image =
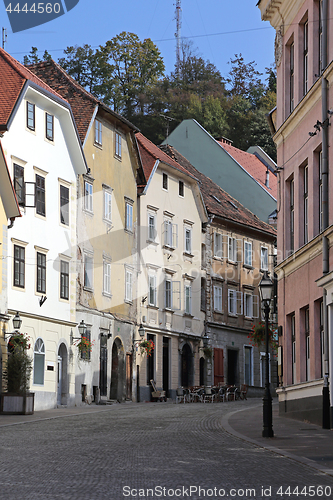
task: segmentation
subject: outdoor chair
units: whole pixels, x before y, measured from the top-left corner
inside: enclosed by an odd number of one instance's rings
[[[166,396],[166,392],[163,390],[158,390],[155,383],[153,379],[151,379],[150,382],[152,386],[153,390],[152,394],[152,398],[161,401],[165,401],[167,400]]]
[[[206,401],[211,402],[213,402],[215,397],[215,395],[212,389],[212,387],[205,387],[204,391],[203,402],[205,403]]]
[[[242,384],[240,387],[239,398],[243,400],[247,400],[247,397],[246,397],[248,389],[248,385],[246,384]]]
[[[226,391],[226,401],[233,400],[235,401],[238,397],[237,391],[237,387],[233,386],[229,386]]]
[[[183,387],[180,387],[176,389],[176,404],[180,402],[186,403],[186,397],[185,392]]]

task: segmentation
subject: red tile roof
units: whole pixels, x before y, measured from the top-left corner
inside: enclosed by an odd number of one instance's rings
[[[34,65],[30,65],[29,67],[33,73],[46,82],[60,94],[70,103],[82,144],[86,137],[96,106],[101,106],[105,111],[109,113],[132,129],[137,130],[137,128],[122,116],[112,110],[68,75],[62,67],[52,60],[44,61]]]
[[[180,164],[165,153],[159,147],[154,144],[142,134],[139,132],[135,134],[137,140],[144,172],[147,183],[151,174],[156,161],[158,160],[170,166],[187,175],[193,177],[193,175]]]
[[[160,148],[175,161],[176,161],[199,181],[199,186],[206,206],[207,212],[221,218],[247,226],[268,233],[272,236],[276,236],[276,230],[268,224],[262,221],[255,215],[211,180],[211,179],[200,172],[184,157],[172,146],[163,144]]]
[[[0,127],[5,129],[7,125],[12,112],[26,81],[30,81],[59,98],[63,100],[61,96],[50,87],[27,68],[11,56],[0,47]]]
[[[269,171],[269,187],[265,186],[267,168],[260,160],[257,156],[241,150],[231,145],[221,141],[217,141],[227,153],[245,169],[262,187],[276,199],[277,199],[277,179],[276,175]]]

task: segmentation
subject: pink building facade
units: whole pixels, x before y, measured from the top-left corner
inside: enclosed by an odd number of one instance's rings
[[[279,184],[278,201],[278,263],[276,269],[278,277],[278,320],[280,327],[279,372],[280,386],[278,390],[280,413],[299,419],[304,419],[329,426],[333,409],[332,388],[332,364],[333,290],[333,203],[329,203],[329,193],[333,191],[333,177],[329,175],[330,165],[333,160],[333,136],[330,111],[333,107],[333,17],[332,3],[327,0],[259,0],[258,4],[263,20],[269,20],[276,31],[275,48],[275,57],[277,69],[277,109],[271,113],[272,124],[275,130],[274,139],[277,149],[278,180]]]

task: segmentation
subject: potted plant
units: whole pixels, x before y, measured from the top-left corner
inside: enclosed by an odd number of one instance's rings
[[[30,341],[27,335],[16,331],[10,338],[8,345],[8,353],[7,366],[4,372],[4,379],[7,385],[7,392],[3,393],[1,397],[1,405],[0,409],[1,413],[22,414],[32,414],[34,411],[34,393],[29,392],[30,377],[32,368],[32,361],[26,352],[30,347]]]
[[[253,324],[250,334],[248,337],[252,345],[256,347],[260,350],[260,346],[265,343],[265,324],[259,321],[258,325]],[[276,353],[278,344],[275,328],[274,330],[271,325],[268,330],[269,341],[269,345],[273,352]]]
[[[139,345],[141,353],[141,355],[146,354],[148,355],[146,356],[151,356],[155,346],[153,340],[143,340]]]
[[[203,350],[204,355],[207,359],[211,359],[213,354],[212,348],[208,346],[206,347],[204,347]]]
[[[87,337],[83,335],[82,335],[80,339],[77,340],[75,344],[78,349],[79,355],[80,355],[82,359],[90,359],[90,355],[94,344],[94,341],[92,341]]]

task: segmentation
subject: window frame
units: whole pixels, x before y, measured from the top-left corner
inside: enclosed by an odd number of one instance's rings
[[[84,210],[90,213],[93,213],[93,183],[87,180],[84,180]]]
[[[133,301],[133,270],[126,267],[125,268],[125,302],[130,303],[134,302]]]
[[[14,188],[17,199],[19,206],[25,206],[25,190],[24,171],[24,167],[14,162],[13,165],[13,180]],[[22,179],[22,185],[18,184],[20,179]]]
[[[45,382],[45,344],[42,338],[38,337],[34,345],[34,354],[33,381],[33,385],[43,386]],[[36,373],[36,359],[38,359],[42,360],[42,363],[37,364],[37,368],[39,369],[41,373]],[[38,381],[38,379],[37,375],[40,376],[42,381]],[[40,364],[40,366],[38,366],[38,364]]]
[[[40,216],[45,218],[46,216],[46,179],[45,177],[41,175],[36,173],[35,175],[36,189],[36,214]]]
[[[37,293],[44,294],[46,294],[46,254],[42,252],[38,251],[36,253],[36,289]]]
[[[292,113],[295,107],[295,87],[294,89],[295,83],[295,58],[294,56],[295,52],[295,48],[294,41],[291,42],[289,49],[290,66],[289,77],[289,84],[290,100],[289,105],[290,103],[290,113]]]
[[[116,130],[115,133],[115,156],[120,160],[122,157],[122,137],[119,131]]]
[[[168,174],[164,172],[162,174],[162,188],[164,191],[168,191],[168,183],[169,185],[168,179],[169,181],[168,176]]]
[[[318,155],[318,159],[319,179],[319,232],[320,234],[323,230],[323,189],[322,168],[322,150],[320,150]]]
[[[230,262],[237,263],[237,239],[233,237],[229,236],[228,237],[228,261]],[[232,255],[229,254],[233,253],[232,254]],[[231,242],[231,246],[230,244]],[[232,249],[232,253],[231,251]]]
[[[133,202],[128,200],[126,200],[125,203],[125,230],[129,232],[133,233]]]
[[[179,181],[179,186],[178,193],[179,197],[180,197],[184,198],[185,194],[185,186],[184,181],[180,180]]]
[[[17,244],[14,244],[13,251],[14,256],[13,263],[13,286],[16,288],[25,289],[25,247]],[[19,249],[19,254],[20,254],[17,258],[16,256],[16,249]],[[16,283],[15,275],[18,274],[18,282]],[[17,268],[18,265],[18,270]]]
[[[111,296],[111,262],[107,260],[103,259],[103,294],[109,296]]]
[[[308,55],[309,57],[308,48],[308,40],[309,28],[308,19],[304,22],[303,29],[303,95],[305,95],[308,91],[308,76],[309,70],[308,66],[309,60]]]
[[[268,247],[261,245],[260,260],[260,270],[264,271],[268,271],[269,267],[268,258]],[[267,266],[264,262],[265,266],[263,266],[263,250],[265,250],[266,256],[265,261],[267,262]]]
[[[303,232],[304,244],[308,243],[309,237],[308,233],[309,227],[309,202],[308,181],[308,166],[307,164],[304,168],[303,173],[303,215],[304,219],[303,224]]]
[[[252,241],[244,240],[244,265],[247,266],[252,267],[253,260]],[[250,252],[249,250],[247,247],[250,247]],[[250,259],[247,258],[250,256]]]
[[[69,208],[70,200],[70,188],[60,183],[59,187],[59,195],[60,211],[59,216],[60,214],[60,224],[64,225],[65,226],[69,226],[70,222],[70,212]],[[67,190],[68,195],[67,199],[66,197],[62,195],[62,190]],[[67,203],[63,203],[66,202],[67,200]]]
[[[188,255],[192,255],[192,227],[185,225],[184,228],[184,253]]]
[[[68,301],[69,299],[69,280],[70,274],[69,261],[60,258],[60,299]],[[67,290],[67,295],[66,293]]]
[[[214,232],[214,257],[219,259],[223,259],[223,234],[218,232]],[[216,248],[219,247],[218,242],[219,239],[221,244],[220,247],[221,248]],[[219,252],[222,255],[218,255]]]
[[[93,256],[92,254],[84,253],[84,269],[83,267],[84,275],[84,289],[91,291],[93,290],[93,274],[94,263]]]
[[[152,307],[156,307],[157,305],[157,278],[156,273],[155,273],[151,271],[148,274],[148,305]]]
[[[47,112],[45,112],[45,136],[47,140],[53,142],[54,140],[54,115],[52,115]],[[51,118],[51,122],[50,123],[49,118]],[[50,133],[48,132],[51,131]]]
[[[112,191],[107,189],[103,189],[103,220],[109,224],[113,223],[112,222]]]
[[[157,223],[156,225],[157,220],[156,213],[151,212],[153,211],[148,211],[148,238],[147,238],[149,242],[154,242],[156,241],[157,231]],[[151,219],[153,222],[153,224],[150,223]]]
[[[164,305],[165,309],[169,310],[173,310],[173,297],[172,280],[171,276],[166,276],[165,280],[164,281]],[[167,284],[170,284],[169,289],[167,285]]]
[[[214,311],[220,313],[224,312],[223,311],[223,289],[222,285],[215,284],[214,286],[213,284],[213,293],[214,307]]]
[[[98,119],[96,117],[94,127],[94,144],[100,147],[102,146],[102,122]]]
[[[289,191],[290,201],[289,207],[290,209],[290,250],[293,254],[294,250],[295,226],[295,190],[294,179],[293,177],[290,181]]]
[[[26,101],[27,105],[26,106],[26,127],[31,131],[35,131],[36,126],[35,113],[35,104],[30,102],[31,101]],[[32,124],[30,125],[29,123],[31,120]],[[30,105],[33,108],[29,109]]]

